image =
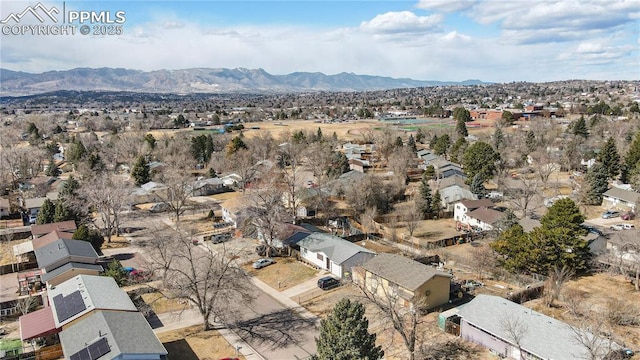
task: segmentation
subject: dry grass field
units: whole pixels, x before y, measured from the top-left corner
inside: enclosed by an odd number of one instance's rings
[[[299,284],[314,277],[319,271],[292,258],[275,258],[275,263],[261,269],[253,269],[251,263],[242,266],[248,274],[256,277],[273,288],[282,291]]]
[[[230,357],[231,358],[236,357],[236,351],[216,330],[202,331],[202,326],[193,326],[186,328],[170,331],[158,334],[158,337],[168,351],[168,358],[175,360],[212,360]],[[241,354],[237,354],[239,359],[245,359]]]

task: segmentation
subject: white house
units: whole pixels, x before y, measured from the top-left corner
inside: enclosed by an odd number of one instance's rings
[[[485,207],[489,208],[494,206],[493,202],[489,199],[485,198],[478,200],[463,200],[456,203],[454,209],[454,218],[455,220],[466,224],[468,222],[468,218],[467,214],[481,207]]]
[[[297,243],[300,248],[300,254],[303,260],[315,266],[328,271],[340,278],[350,278],[353,266],[361,266],[366,262],[374,257],[376,253],[336,236],[322,233],[313,233]]]
[[[603,195],[603,199],[602,206],[606,208],[618,208],[635,211],[640,203],[640,193],[616,187],[613,187],[607,191]]]

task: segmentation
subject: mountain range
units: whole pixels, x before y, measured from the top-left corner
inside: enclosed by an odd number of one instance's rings
[[[194,68],[190,69],[145,71],[119,68],[77,68],[63,71],[50,71],[37,74],[0,69],[0,96],[17,96],[30,95],[62,90],[91,91],[127,91],[151,93],[173,93],[180,94],[203,93],[268,93],[334,91],[359,91],[436,86],[461,85],[475,85],[485,83],[478,80],[470,80],[459,82],[425,81],[411,79],[341,73],[332,76],[317,72],[296,72],[284,75],[273,75],[262,69],[228,68]]]

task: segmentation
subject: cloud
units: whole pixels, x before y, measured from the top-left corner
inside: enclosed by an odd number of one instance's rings
[[[360,25],[360,29],[367,32],[382,34],[413,33],[421,33],[439,31],[439,27],[443,19],[442,15],[418,16],[412,12],[408,11],[402,11],[400,12],[389,12],[379,15],[368,21],[363,21]]]
[[[446,12],[455,12],[468,10],[474,7],[478,2],[477,0],[421,0],[414,6],[417,8],[426,10],[430,10]]]

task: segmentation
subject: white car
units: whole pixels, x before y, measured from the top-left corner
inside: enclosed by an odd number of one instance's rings
[[[252,266],[255,269],[259,269],[265,267],[274,263],[275,262],[271,259],[267,258],[262,258],[264,259],[260,259],[254,262]]]

